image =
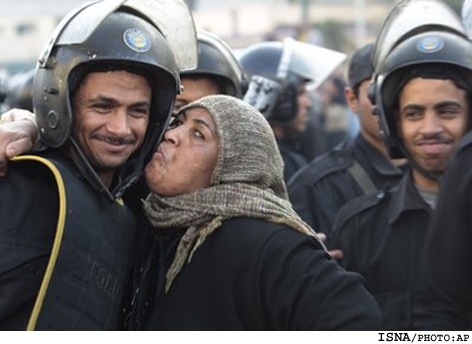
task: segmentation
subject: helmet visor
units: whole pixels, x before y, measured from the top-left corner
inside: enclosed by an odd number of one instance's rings
[[[287,49],[291,52],[291,56],[289,64],[288,70],[309,81],[311,90],[317,88],[344,60],[346,56],[345,54],[329,49],[319,47],[314,45],[296,41],[288,37],[284,42],[284,54]]]

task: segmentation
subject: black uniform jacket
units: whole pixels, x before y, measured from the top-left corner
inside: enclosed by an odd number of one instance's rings
[[[472,313],[472,173],[472,132],[463,138],[449,167],[441,187],[438,203],[425,244],[425,257],[422,267],[426,281],[425,287],[420,294],[420,300],[416,317],[416,328],[424,330],[471,330],[470,314]]]
[[[163,290],[165,274],[172,261],[176,247],[184,231],[180,230],[159,230],[154,232],[154,238],[146,241],[154,247],[149,251],[151,260],[140,269],[148,272],[145,284],[138,289],[149,297],[141,300],[144,305],[149,305],[146,318],[141,320],[142,328],[150,330],[372,330],[378,328],[381,322],[379,309],[371,296],[365,289],[359,275],[345,271],[335,261],[331,260],[314,239],[285,226],[254,219],[238,218],[225,221],[196,251],[192,259],[177,276],[167,294]],[[147,313],[141,309],[140,314]]]
[[[284,181],[287,183],[292,176],[308,163],[305,158],[291,147],[290,143],[280,139],[277,139],[277,144],[283,160],[284,164]]]
[[[366,280],[366,287],[376,299],[383,314],[385,330],[406,330],[412,328],[412,309],[415,299],[415,291],[425,236],[432,212],[431,207],[420,197],[410,173],[407,173],[396,187],[364,196],[350,202],[341,210],[335,228],[335,241],[343,252],[343,258],[342,265],[348,270],[360,273]]]
[[[354,139],[344,142],[333,150],[321,156],[310,163],[295,175],[288,184],[289,194],[293,207],[301,217],[317,231],[327,234],[327,247],[332,248],[331,235],[337,213],[346,202],[365,193],[353,177],[349,169],[356,160],[378,190],[388,185],[396,185],[402,177],[403,172],[395,166],[380,152],[369,143],[360,134]]]

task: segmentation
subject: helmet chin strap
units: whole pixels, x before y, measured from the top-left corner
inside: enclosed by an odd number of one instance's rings
[[[105,194],[109,200],[113,202],[115,198],[99,177],[95,170],[85,156],[77,143],[74,138],[70,137],[71,147],[70,151],[72,160],[73,160],[81,173],[90,184],[98,191]]]

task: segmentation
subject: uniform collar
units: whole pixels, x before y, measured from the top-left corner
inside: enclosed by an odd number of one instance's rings
[[[390,225],[399,219],[399,218],[403,212],[413,210],[423,210],[431,214],[432,210],[431,208],[423,199],[415,186],[411,170],[408,170],[399,183],[391,192],[393,193],[389,208],[388,214],[389,218],[388,221]]]

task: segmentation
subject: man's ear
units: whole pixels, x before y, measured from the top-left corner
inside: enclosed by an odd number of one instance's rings
[[[349,107],[352,112],[357,114],[359,109],[359,102],[355,94],[353,89],[350,87],[345,87],[344,91],[344,95],[347,103]]]

